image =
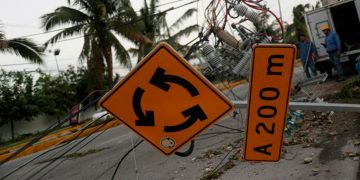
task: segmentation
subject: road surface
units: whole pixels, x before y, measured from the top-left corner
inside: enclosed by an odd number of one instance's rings
[[[195,148],[193,153],[188,157],[180,157],[175,155],[167,157],[163,155],[149,144],[144,142],[125,158],[117,172],[115,179],[167,180],[174,179],[200,179],[206,172],[210,172],[221,162],[228,159],[228,154],[235,154],[233,150],[241,147],[243,143],[242,139],[244,134],[240,132],[225,128],[243,129],[244,125],[245,112],[241,109],[235,117],[229,116],[219,121],[219,124],[226,127],[217,126],[213,126],[204,132],[195,139]],[[6,178],[10,180],[17,179],[23,180],[28,179],[82,180],[105,179],[111,179],[116,166],[119,161],[130,148],[139,141],[139,137],[124,126],[118,126],[108,130],[101,134],[97,133],[90,136],[86,139],[80,139],[75,141],[64,147],[59,148],[44,155],[12,174]],[[356,174],[358,170],[358,162],[350,160],[341,161],[337,160],[331,161],[325,165],[331,173],[320,176],[313,175],[318,164],[316,158],[322,150],[321,148],[311,148],[303,149],[298,146],[293,146],[288,148],[284,158],[276,163],[253,163],[240,161],[235,167],[231,168],[218,178],[223,179],[334,179],[356,179]],[[42,153],[43,151],[14,160],[7,163],[0,167],[0,177],[8,173]],[[226,91],[225,94],[234,99],[233,92],[237,97],[245,98],[247,94],[248,84],[243,84],[233,89],[234,92]],[[314,156],[314,162],[311,166],[302,163],[303,158],[308,156]],[[73,147],[73,149],[66,153],[65,157],[59,158],[65,152]],[[180,152],[186,150],[188,146],[187,144]],[[335,168],[338,174],[331,174]],[[296,74],[302,73],[298,68]],[[97,137],[93,141],[89,142],[93,137]],[[80,149],[84,144],[88,144],[81,149]],[[77,143],[83,140],[79,145]]]

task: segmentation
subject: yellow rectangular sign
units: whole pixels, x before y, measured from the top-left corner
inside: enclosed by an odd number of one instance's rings
[[[251,69],[250,86],[248,102],[247,125],[245,146],[244,153],[244,159],[251,161],[277,161],[280,159],[284,128],[289,100],[294,60],[296,53],[296,48],[294,45],[278,44],[259,44],[254,46],[253,51],[253,56]]]

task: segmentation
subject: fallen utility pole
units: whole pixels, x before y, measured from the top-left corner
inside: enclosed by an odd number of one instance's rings
[[[332,103],[321,103],[301,102],[290,102],[289,105],[289,109],[292,110],[302,110],[321,111],[333,111],[352,112],[360,112],[360,104],[352,104]],[[247,108],[247,101],[232,101],[234,105],[238,108]]]

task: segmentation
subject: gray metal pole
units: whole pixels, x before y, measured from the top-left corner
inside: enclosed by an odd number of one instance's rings
[[[289,105],[289,109],[292,110],[301,110],[320,111],[333,111],[352,112],[360,112],[360,104],[350,104],[330,103],[319,103],[299,102],[290,102]],[[232,101],[237,108],[247,108],[247,101]]]
[[[280,0],[278,0],[279,11],[280,15],[281,24],[283,25],[282,12],[281,7]]]
[[[59,68],[58,61],[56,55],[54,55],[56,63],[58,73],[59,75]]]

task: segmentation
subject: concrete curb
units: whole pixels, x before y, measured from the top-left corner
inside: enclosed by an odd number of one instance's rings
[[[83,131],[78,131],[74,133],[70,132],[76,129],[80,129],[82,126],[80,125],[51,134],[48,135],[41,139],[39,142],[32,146],[28,148],[11,159],[14,159],[38,152],[49,148],[55,145],[58,145],[72,140],[90,135],[94,133],[106,130],[119,125],[122,124],[119,120],[114,119],[103,126],[104,127],[98,128],[103,125],[102,124],[86,129]],[[0,161],[4,160],[5,159],[10,156],[14,152],[18,149],[25,145],[27,143],[23,143],[23,144],[16,145],[5,149],[0,151],[5,153],[0,155]],[[7,153],[5,152],[8,151]]]
[[[62,129],[48,135],[39,140],[39,142],[46,141],[56,138],[60,137],[61,135],[70,133],[71,132],[81,128],[84,125],[82,124],[80,125],[73,126],[66,128]],[[0,148],[0,156],[7,153],[11,152],[25,145],[28,142],[24,142],[16,145],[5,148]]]

